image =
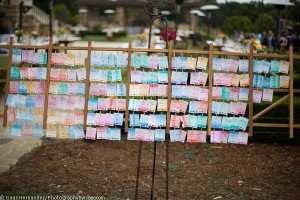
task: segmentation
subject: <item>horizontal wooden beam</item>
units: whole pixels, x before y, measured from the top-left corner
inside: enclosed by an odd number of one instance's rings
[[[259,53],[255,53],[254,56],[256,58],[272,58],[283,59],[287,59],[289,58],[288,54],[273,54]],[[237,52],[216,51],[212,51],[212,55],[227,56],[240,56],[247,57],[249,53]],[[15,44],[11,47],[15,48],[28,49],[47,49],[49,45],[22,45]],[[174,53],[196,54],[199,54],[208,55],[208,51],[198,50],[188,50],[174,49]],[[87,45],[86,47],[72,46],[53,46],[53,49],[64,50],[86,50],[88,49]],[[167,53],[167,49],[153,49],[137,48],[133,48],[132,51],[135,52],[156,52]],[[95,47],[91,47],[92,50],[97,51],[128,51],[128,48],[111,48]],[[9,49],[9,45],[7,44],[3,44],[5,45],[0,45],[0,48],[4,48]],[[295,54],[293,59],[300,59],[300,55]]]
[[[288,99],[289,95],[286,95],[284,96],[275,102],[264,109],[258,113],[253,116],[253,120],[255,120],[265,114],[270,111],[274,108],[279,105],[283,102]]]
[[[289,124],[281,124],[265,123],[254,123],[253,125],[254,127],[258,127],[273,128],[289,128]],[[300,124],[294,124],[294,128],[300,128]]]

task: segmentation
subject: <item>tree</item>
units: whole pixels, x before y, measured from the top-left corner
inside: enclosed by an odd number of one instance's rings
[[[65,4],[57,4],[59,5],[55,5],[53,9],[54,14],[55,18],[62,21],[66,23],[75,24],[78,22],[78,16],[74,15],[72,15],[72,14],[68,8],[67,8]]]
[[[222,27],[224,32],[228,34],[232,34],[237,31],[247,32],[251,32],[253,29],[252,23],[250,19],[246,16],[232,16],[228,18],[224,21],[223,27]]]
[[[78,23],[79,19],[78,11],[79,7],[79,5],[78,0],[53,0],[54,8],[54,17],[66,23],[73,24],[74,24]],[[34,5],[35,5],[44,11],[49,14],[49,0],[34,0]]]
[[[261,32],[265,31],[272,30],[274,31],[276,28],[276,23],[274,19],[271,15],[265,14],[261,14],[255,22],[255,28],[256,32]]]

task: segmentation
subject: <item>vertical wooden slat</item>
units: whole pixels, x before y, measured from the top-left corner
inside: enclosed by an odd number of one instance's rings
[[[52,53],[52,48],[53,46],[51,38],[50,39],[48,47],[48,55],[47,72],[46,80],[45,91],[44,107],[43,118],[43,128],[46,129],[47,129],[47,125],[48,111],[48,100],[49,96],[50,78],[51,63]]]
[[[290,46],[289,49],[289,82],[290,80],[289,85],[289,136],[290,138],[294,138],[294,90],[294,86],[293,82],[294,76],[293,67],[294,57],[293,50],[293,46]]]
[[[248,103],[249,111],[248,109],[249,124],[249,128],[248,133],[249,131],[249,136],[253,136],[253,45],[251,42],[250,49],[248,58],[249,64],[248,68],[249,74],[249,90]]]
[[[6,68],[6,73],[5,90],[4,107],[3,125],[5,127],[7,127],[7,114],[8,106],[6,104],[6,99],[8,95],[9,91],[10,83],[10,71],[12,63],[13,43],[13,37],[10,37],[9,45],[8,56],[8,62]]]
[[[171,117],[170,108],[172,97],[172,63],[173,49],[173,45],[170,44],[168,50],[168,79],[167,96],[167,119],[166,130],[166,134],[170,134],[170,121]]]
[[[212,95],[213,77],[213,69],[212,65],[213,60],[212,49],[212,45],[211,43],[209,47],[208,58],[208,111],[207,128],[207,134],[210,135],[211,135],[211,131],[212,127],[211,125],[212,119]]]
[[[87,126],[87,122],[88,106],[88,102],[90,94],[90,74],[91,58],[91,46],[92,44],[90,40],[88,43],[88,52],[85,64],[86,66],[86,73],[85,90],[85,96],[84,113],[84,128],[85,130]]]
[[[128,118],[129,120],[129,109],[128,111],[129,105],[129,94],[130,90],[131,74],[131,59],[132,49],[132,45],[130,41],[128,51],[128,64],[127,73],[126,90],[126,103],[125,120],[125,132],[128,133],[129,122]]]

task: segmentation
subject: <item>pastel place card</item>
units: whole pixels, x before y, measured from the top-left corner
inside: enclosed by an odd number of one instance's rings
[[[273,101],[273,89],[263,89],[262,100],[262,101],[271,102]]]
[[[207,101],[190,101],[189,104],[189,113],[207,113],[208,108],[208,104]]]
[[[235,144],[247,144],[248,142],[248,133],[246,132],[235,132],[231,131],[229,132],[228,143]]]
[[[289,62],[287,61],[281,60],[280,63],[280,67],[279,72],[286,74],[290,73],[289,72]]]
[[[206,70],[207,68],[208,62],[208,58],[206,57],[198,57],[197,60],[196,68],[199,69]]]
[[[94,140],[96,140],[97,130],[97,129],[92,127],[88,127],[87,126],[86,131],[85,139]]]
[[[165,135],[165,129],[155,129],[154,132],[154,140],[160,142],[161,142],[165,141],[165,137],[166,133]]]
[[[226,131],[212,131],[210,138],[210,142],[213,143],[222,143],[226,144],[228,141],[229,133]]]
[[[154,131],[153,131],[150,129],[142,129],[138,128],[134,130],[136,131],[135,132],[136,140],[141,141],[145,141],[154,142]]]
[[[185,142],[186,137],[187,133],[186,131],[178,129],[173,129],[175,130],[170,130],[170,141],[173,142]]]
[[[289,88],[289,76],[282,75],[281,77],[280,75],[280,88]]]
[[[253,90],[253,102],[256,103],[261,103],[262,97],[262,91],[260,90]]]
[[[171,101],[170,110],[171,112],[180,113],[185,113],[187,109],[188,103],[187,101],[181,100],[173,100]]]
[[[206,143],[206,139],[207,133],[206,131],[190,130],[188,130],[187,133],[187,142],[192,143]]]
[[[249,91],[249,89],[247,88],[240,88],[239,93],[239,100],[242,101],[248,101]]]
[[[204,85],[202,86],[206,85],[207,80],[208,78],[208,74],[204,72],[191,72],[190,75],[190,84],[195,85]]]

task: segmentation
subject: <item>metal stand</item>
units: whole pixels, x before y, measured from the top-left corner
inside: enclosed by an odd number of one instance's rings
[[[150,50],[151,46],[152,26],[154,22],[154,21],[158,20],[165,25],[165,31],[167,35],[168,28],[167,19],[163,16],[159,14],[155,15],[154,14],[149,16],[151,16],[151,22],[149,26],[148,47]],[[143,142],[139,140],[138,151],[137,170],[136,179],[135,198],[135,200],[139,199],[138,198],[139,186],[139,181],[141,165],[142,153],[142,146]],[[154,198],[154,191],[155,179],[156,161],[157,147],[157,143],[158,142],[154,141],[153,160],[152,173],[151,184],[150,199],[153,200]],[[168,199],[168,175],[169,155],[168,157],[169,151],[169,142],[167,136],[165,140],[166,148],[166,199]],[[166,37],[166,48],[168,48],[168,34]]]

